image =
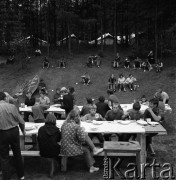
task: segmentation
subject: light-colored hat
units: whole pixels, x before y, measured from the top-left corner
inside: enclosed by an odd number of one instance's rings
[[[67,88],[65,87],[63,87],[59,90],[62,91],[67,91]]]

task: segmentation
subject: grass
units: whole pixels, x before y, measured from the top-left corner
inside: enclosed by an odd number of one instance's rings
[[[112,51],[105,51],[102,61],[102,66],[99,68],[94,67],[90,68],[85,67],[85,63],[89,55],[93,53],[90,51],[85,53],[75,54],[67,60],[67,65],[66,69],[59,69],[55,68],[45,69],[41,68],[42,57],[32,57],[32,61],[25,70],[21,70],[18,65],[10,66],[0,67],[1,76],[0,77],[0,89],[5,90],[12,94],[14,94],[22,83],[26,80],[30,79],[37,74],[44,79],[47,85],[50,99],[52,100],[56,88],[64,86],[73,86],[76,91],[76,105],[84,105],[86,102],[86,97],[90,97],[97,99],[101,94],[107,98],[106,89],[107,91],[107,82],[110,75],[113,72],[116,78],[122,72],[126,78],[131,72],[137,79],[137,82],[140,86],[136,92],[116,92],[116,94],[119,99],[120,103],[130,103],[137,98],[144,94],[150,99],[158,88],[161,88],[169,94],[170,98],[170,104],[173,110],[172,113],[166,113],[164,127],[166,128],[168,135],[166,136],[156,136],[153,138],[154,142],[154,147],[156,151],[156,156],[157,162],[164,163],[170,162],[174,168],[174,172],[176,172],[176,141],[175,143],[176,136],[175,132],[176,122],[175,118],[176,116],[176,97],[175,93],[176,77],[176,62],[174,57],[167,58],[163,60],[164,64],[164,71],[160,73],[156,73],[155,71],[148,72],[144,72],[140,70],[126,69],[112,69],[111,62],[114,57]],[[82,162],[69,161],[68,169],[67,173],[58,172],[54,179],[67,180],[73,179],[77,180],[86,179],[92,180],[95,179],[99,180],[102,179],[103,170],[102,159],[97,159],[98,164],[101,168],[101,171],[92,175],[88,173],[86,167]],[[41,168],[40,159],[38,158],[26,158],[25,163],[26,179],[47,179],[47,172],[49,167],[46,162],[45,167]],[[81,77],[86,71],[89,74],[92,82],[88,87],[81,84]],[[129,54],[124,50],[119,52],[122,58]],[[56,59],[50,59],[52,66],[56,67]],[[152,158],[148,158],[148,162],[152,160]],[[36,166],[31,165],[36,163]],[[146,178],[151,180],[151,177]]]

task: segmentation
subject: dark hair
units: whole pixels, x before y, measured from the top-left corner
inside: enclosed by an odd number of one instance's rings
[[[92,104],[93,102],[94,101],[90,98],[86,98],[88,104]]]
[[[5,100],[5,98],[6,96],[4,92],[0,92],[0,100]]]
[[[146,98],[146,96],[144,95],[142,95],[141,98]]]
[[[100,96],[99,99],[100,102],[104,102],[105,100],[104,96]]]
[[[46,95],[44,94],[46,94],[45,90],[41,89],[40,94]]]
[[[56,118],[54,114],[48,114],[46,118],[46,119],[45,123],[48,124],[56,125]]]
[[[154,98],[153,98],[148,101],[154,105],[156,105],[157,108],[159,103],[158,99]]]
[[[111,95],[112,93],[113,95],[113,90],[109,90],[111,89],[107,90],[107,94]]]
[[[26,95],[30,93],[31,94],[33,93],[31,91],[27,91]]]
[[[140,103],[139,102],[135,102],[133,105],[133,109],[137,111],[139,111],[141,107]]]
[[[123,74],[119,74],[119,77],[123,77]]]
[[[74,93],[75,91],[74,87],[70,87],[68,88],[70,92],[70,93]]]

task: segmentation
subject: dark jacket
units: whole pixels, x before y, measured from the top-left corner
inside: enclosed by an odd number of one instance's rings
[[[74,98],[72,94],[69,93],[63,96],[63,105],[61,107],[63,110],[64,108],[67,116],[69,112],[73,109],[74,103]]]
[[[40,154],[43,158],[44,157],[48,158],[57,157],[60,152],[60,145],[58,143],[61,139],[61,134],[59,128],[52,124],[46,124],[40,128],[38,132],[38,139]]]
[[[35,98],[33,97],[32,96],[30,100],[27,96],[25,99],[25,105],[29,106],[33,106],[35,103]]]
[[[98,102],[97,104],[96,102],[97,110],[96,112],[100,114],[102,114],[100,115],[104,118],[107,111],[111,109],[110,108],[107,103],[102,102]]]

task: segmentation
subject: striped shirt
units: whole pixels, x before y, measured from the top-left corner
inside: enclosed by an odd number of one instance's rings
[[[10,104],[2,100],[0,102],[0,130],[7,130],[15,127],[19,125],[19,124],[23,124],[24,125],[25,123],[23,119],[20,115],[16,107],[14,106],[16,105]]]

